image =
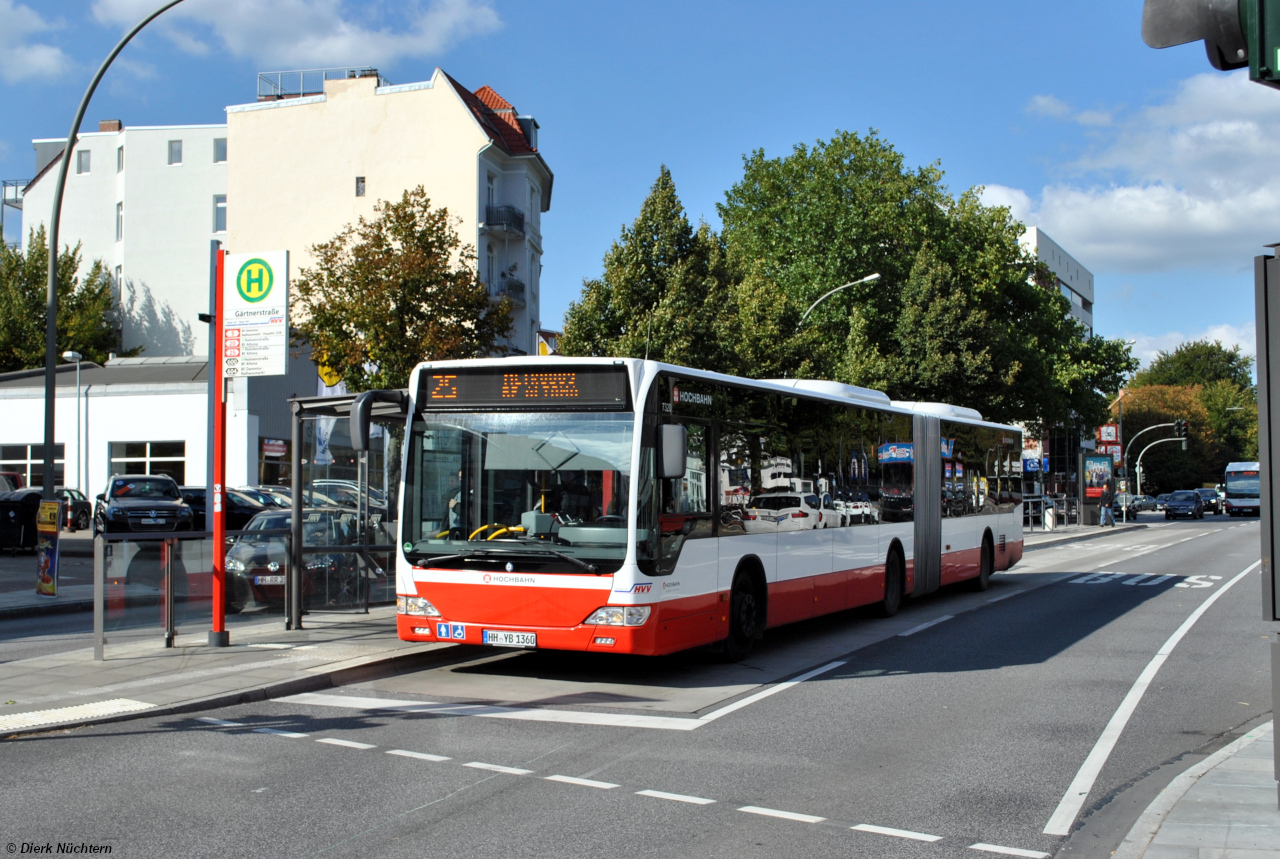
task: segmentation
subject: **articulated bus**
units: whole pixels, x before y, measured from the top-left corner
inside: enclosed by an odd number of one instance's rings
[[[1260,462],[1234,462],[1227,465],[1224,478],[1225,490],[1224,509],[1230,516],[1260,515]]]
[[[403,505],[397,554],[398,634],[406,640],[656,655],[707,645],[721,646],[728,659],[742,658],[768,628],[858,606],[874,606],[883,617],[895,614],[903,599],[963,581],[984,590],[992,573],[1010,568],[1022,557],[1022,440],[1019,428],[986,422],[977,411],[943,404],[894,402],[882,393],[827,381],[745,379],[642,360],[531,357],[426,363],[412,373],[400,498]]]

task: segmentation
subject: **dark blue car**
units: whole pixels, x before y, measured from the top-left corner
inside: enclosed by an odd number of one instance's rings
[[[1198,492],[1189,490],[1174,491],[1166,503],[1165,510],[1165,519],[1172,519],[1182,517],[1197,519],[1204,519],[1204,503]]]

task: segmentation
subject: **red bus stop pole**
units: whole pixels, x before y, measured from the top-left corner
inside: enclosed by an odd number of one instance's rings
[[[215,319],[212,327],[216,342],[215,354],[219,358],[207,371],[214,375],[217,392],[214,402],[213,437],[213,495],[206,503],[207,517],[211,523],[213,548],[212,571],[212,630],[209,635],[209,644],[213,646],[229,646],[229,635],[225,625],[226,593],[226,524],[223,500],[225,489],[226,392],[222,369],[224,314],[223,292],[225,251],[218,250],[216,257]]]

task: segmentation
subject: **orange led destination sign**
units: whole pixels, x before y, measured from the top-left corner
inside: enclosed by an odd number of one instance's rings
[[[587,367],[570,370],[536,371],[492,368],[424,373],[420,379],[419,407],[427,409],[499,408],[526,409],[535,405],[561,408],[620,409],[627,407],[627,376],[624,369]]]

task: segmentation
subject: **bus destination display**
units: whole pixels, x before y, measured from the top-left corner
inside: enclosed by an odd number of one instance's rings
[[[493,407],[522,408],[533,406],[544,406],[598,409],[602,408],[621,409],[627,406],[627,376],[625,370],[609,368],[581,368],[574,370],[537,371],[523,370],[506,371],[496,370],[423,373],[419,401],[425,409],[452,409]]]

